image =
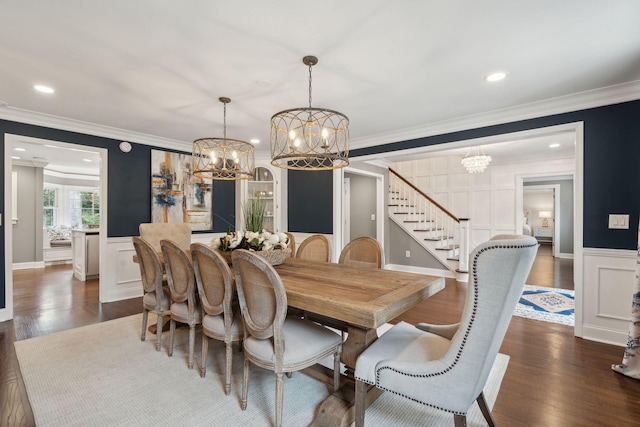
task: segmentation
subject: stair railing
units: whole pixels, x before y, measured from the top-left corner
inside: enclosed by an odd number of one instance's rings
[[[437,202],[391,168],[389,168],[389,188],[391,199],[390,204],[396,205],[397,212],[408,213],[407,218],[416,224],[415,230],[426,231],[430,239],[439,239],[438,244],[442,246],[459,245],[459,261],[458,272],[468,272],[469,236],[469,218],[458,218]]]

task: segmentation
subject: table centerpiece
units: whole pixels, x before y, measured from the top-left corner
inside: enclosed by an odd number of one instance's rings
[[[265,203],[260,197],[256,197],[245,203],[242,208],[246,230],[242,230],[233,232],[229,230],[225,236],[213,238],[211,242],[211,247],[219,252],[231,266],[231,251],[238,249],[243,249],[254,251],[259,255],[264,258],[272,265],[277,265],[282,263],[286,257],[290,255],[291,251],[288,247],[288,238],[286,234],[281,232],[270,232],[263,229],[263,223],[265,211]]]

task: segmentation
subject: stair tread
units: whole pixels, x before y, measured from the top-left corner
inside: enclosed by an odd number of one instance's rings
[[[457,245],[448,245],[450,246],[442,247],[437,247],[436,250],[454,250],[459,248],[459,246]]]

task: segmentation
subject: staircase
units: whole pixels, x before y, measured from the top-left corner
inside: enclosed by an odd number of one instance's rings
[[[459,281],[464,282],[468,281],[469,223],[469,219],[462,219],[455,216],[395,171],[389,167],[389,217],[393,221],[410,235],[416,241],[444,265],[449,270],[447,276],[454,277]]]

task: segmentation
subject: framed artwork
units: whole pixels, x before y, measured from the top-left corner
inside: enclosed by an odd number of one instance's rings
[[[155,150],[151,150],[151,186],[152,196],[151,219],[152,223],[191,223],[193,230],[212,230],[212,180],[201,179],[192,174],[191,155]]]

